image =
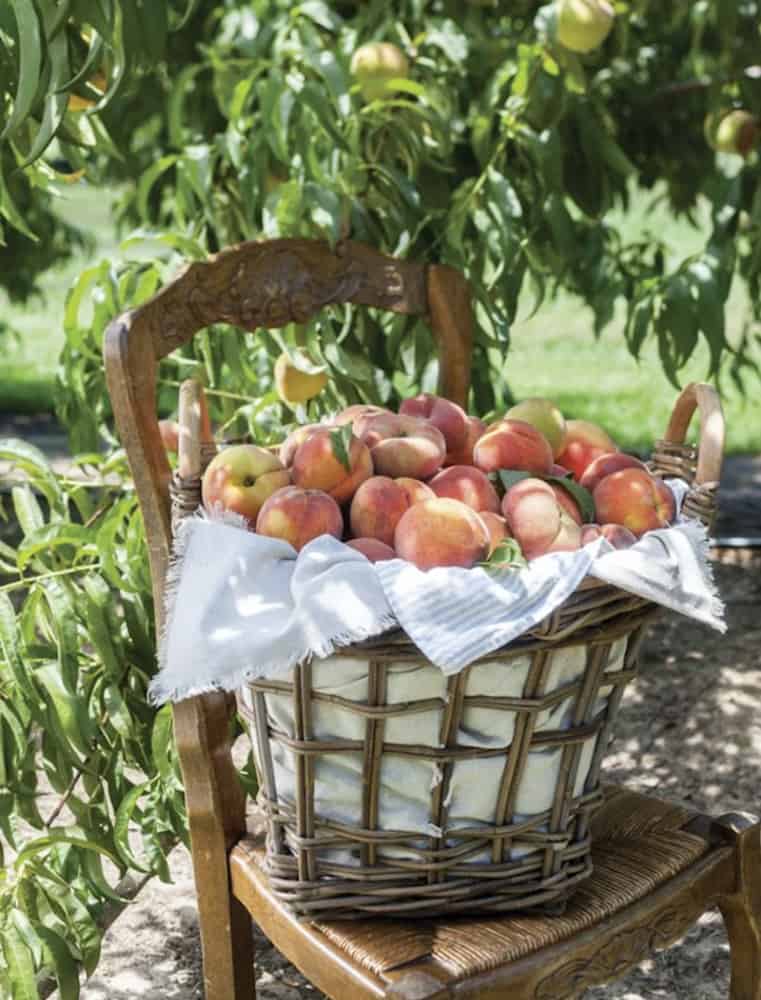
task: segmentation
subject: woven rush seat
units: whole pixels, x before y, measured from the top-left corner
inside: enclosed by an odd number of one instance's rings
[[[617,788],[607,788],[604,803],[593,820],[593,875],[576,889],[562,915],[522,914],[491,917],[449,917],[441,919],[392,920],[364,919],[301,925],[304,935],[317,945],[321,936],[354,963],[382,982],[414,964],[432,962],[448,984],[496,969],[589,930],[636,903],[649,897],[657,888],[687,869],[712,849],[709,841],[685,828],[695,816],[689,809]],[[276,941],[277,933],[266,919],[294,921],[269,890],[265,874],[265,857],[261,837],[249,836],[231,851],[232,892],[246,904],[256,894],[269,896],[263,917],[261,906],[257,906],[257,917],[266,933]]]

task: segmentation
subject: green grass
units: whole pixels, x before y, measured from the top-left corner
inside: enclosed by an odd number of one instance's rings
[[[639,363],[628,354],[622,335],[623,307],[599,340],[594,338],[591,312],[577,300],[564,295],[543,305],[533,318],[514,324],[507,379],[516,397],[540,395],[554,399],[567,416],[586,418],[604,426],[623,447],[647,451],[655,438],[663,433],[676,392],[663,375],[654,344],[647,346]],[[62,311],[69,283],[92,261],[81,256],[45,278],[44,300],[33,301],[24,308],[11,307],[0,298],[0,315],[19,335],[18,342],[10,342],[0,374],[0,410],[22,412],[51,410],[53,378],[62,341]],[[761,395],[757,379],[749,376],[745,398],[726,377],[721,383],[728,427],[728,450],[734,452],[761,452]],[[100,192],[78,185],[62,207],[62,214],[88,229],[98,240],[95,260],[107,255],[117,246],[110,218],[110,200]],[[676,260],[699,249],[705,236],[685,222],[667,221],[667,239]],[[747,313],[743,289],[734,288],[727,310],[730,338],[737,336]],[[618,220],[626,238],[641,234],[651,224],[641,199],[632,212]],[[705,378],[708,362],[707,350],[701,348],[681,374],[682,383]],[[651,223],[662,233],[665,218],[656,216]]]
[[[52,409],[53,384],[59,354],[63,345],[63,311],[67,291],[80,272],[92,263],[92,258],[78,253],[62,266],[46,274],[42,279],[42,294],[23,305],[10,304],[4,291],[0,290],[0,323],[7,326],[12,333],[9,340],[2,343],[4,362],[0,368],[0,411],[22,413],[46,412]],[[69,189],[60,203],[59,215],[91,234],[97,241],[95,260],[107,256],[117,245],[111,218],[111,198],[103,192],[80,184]]]

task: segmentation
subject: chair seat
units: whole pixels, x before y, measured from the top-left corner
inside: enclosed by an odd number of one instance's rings
[[[353,996],[448,997],[451,984],[478,978],[570,940],[585,942],[582,936],[642,901],[653,899],[657,889],[703,861],[705,871],[722,862],[729,848],[712,847],[710,841],[686,828],[696,816],[686,808],[620,789],[609,789],[593,824],[593,875],[577,888],[562,915],[535,914],[407,920],[365,919],[299,925],[268,889],[261,839],[246,838],[233,849],[231,861],[233,892],[246,905],[275,945],[315,980],[305,956],[312,948],[350,969],[357,981],[373,988]],[[655,940],[643,939],[644,953],[679,936],[680,927],[662,927]],[[416,969],[424,978],[404,993],[401,985]],[[545,992],[536,996],[564,996],[572,994]],[[472,995],[458,990],[456,996]],[[693,918],[705,907],[701,904]]]

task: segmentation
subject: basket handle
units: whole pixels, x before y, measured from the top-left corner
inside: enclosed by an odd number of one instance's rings
[[[438,348],[440,360],[440,393],[465,406],[469,389],[473,335],[469,285],[461,272],[445,265],[427,265],[392,258],[362,243],[347,240],[333,247],[322,241],[301,238],[242,243],[189,266],[150,300],[114,320],[107,328],[104,345],[105,371],[116,425],[127,455],[145,523],[156,607],[159,614],[171,542],[168,461],[160,438],[156,408],[158,362],[205,327],[221,321],[251,331],[305,322],[325,306],[349,302],[427,318]],[[183,448],[184,460],[191,460],[190,452]]]
[[[700,430],[697,465],[693,486],[705,486],[719,483],[723,458],[725,438],[725,421],[719,395],[713,387],[706,383],[690,383],[680,394],[675,403],[663,441],[673,444],[684,444],[688,427],[697,408],[700,418]]]

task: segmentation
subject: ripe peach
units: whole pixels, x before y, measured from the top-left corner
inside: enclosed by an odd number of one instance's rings
[[[533,426],[542,433],[549,443],[555,458],[563,450],[566,432],[566,422],[559,408],[549,400],[543,398],[533,397],[524,400],[509,409],[505,415],[506,419],[513,419],[525,421]]]
[[[486,558],[490,557],[495,550],[504,539],[510,537],[510,533],[506,519],[498,514],[488,511],[482,511],[478,513],[487,528],[490,537],[489,550]]]
[[[360,437],[369,447],[376,473],[381,475],[420,479],[427,479],[441,467],[446,451],[445,440],[440,431],[427,421],[405,415],[389,414],[380,414],[364,419]]]
[[[429,486],[438,497],[448,497],[461,501],[477,512],[488,511],[495,513],[499,512],[499,500],[492,484],[482,470],[466,465],[455,465],[441,471],[430,480]]]
[[[297,427],[292,431],[281,445],[279,451],[279,457],[283,466],[288,467],[292,465],[294,455],[299,446],[315,431],[333,427],[333,425],[327,424],[314,423]]]
[[[436,495],[430,487],[424,483],[416,479],[408,477],[398,477],[393,481],[405,491],[408,497],[410,506],[414,504],[425,500],[434,499]]]
[[[502,508],[513,536],[518,542],[526,559],[532,559],[549,552],[573,551],[581,547],[581,527],[567,511],[550,485],[538,479],[528,478],[517,483],[506,492]]]
[[[530,424],[524,421],[503,419],[490,426],[474,447],[474,464],[486,474],[501,469],[522,470],[538,474],[547,474],[552,466],[552,452],[549,444],[544,436]]]
[[[601,526],[597,524],[589,524],[582,526],[581,545],[586,545],[600,537],[605,537],[614,548],[619,549],[627,548],[634,544],[637,540],[636,536],[627,528],[622,525],[609,523]]]
[[[487,430],[486,424],[478,418],[468,416],[467,421],[467,430],[464,444],[458,449],[447,453],[444,463],[445,467],[456,465],[473,465],[473,451],[476,443]]]
[[[290,483],[290,476],[277,457],[265,449],[254,445],[243,444],[223,449],[217,454],[207,467],[202,480],[202,497],[204,506],[209,510],[219,504],[224,510],[233,511],[243,516],[252,528],[262,506],[269,496]]]
[[[335,500],[323,491],[290,486],[279,490],[267,499],[260,510],[256,523],[256,530],[258,534],[287,541],[298,551],[310,541],[324,534],[328,534],[338,539],[342,537],[344,527],[341,512]]]
[[[373,476],[360,485],[352,500],[350,511],[350,520],[351,532],[354,537],[367,537],[376,539],[392,546],[396,524],[411,505],[408,494],[404,488],[391,478],[384,476]]]
[[[615,452],[601,455],[597,458],[587,467],[580,480],[580,485],[592,493],[598,484],[607,475],[625,468],[633,468],[646,469],[644,463],[634,457],[621,452]]]
[[[370,562],[374,563],[388,560],[396,558],[394,550],[388,545],[374,538],[359,537],[351,540],[346,543],[350,547],[362,553]]]
[[[422,393],[417,396],[403,401],[398,409],[400,414],[426,419],[441,431],[445,439],[447,452],[452,452],[465,446],[468,432],[468,416],[460,406],[449,400],[432,394]]]
[[[547,483],[547,485],[554,494],[557,502],[564,510],[577,524],[582,525],[583,521],[583,517],[578,504],[571,494],[560,485],[553,483]],[[509,489],[502,500],[501,509],[504,516],[507,517]]]
[[[618,448],[612,440],[602,428],[590,422],[582,420],[569,420],[566,424],[566,439],[563,451],[556,457],[558,463],[571,471],[577,480],[580,480],[586,469],[596,458],[603,454],[617,452]]]
[[[573,519],[580,525],[583,523],[583,517],[578,504],[571,494],[561,486],[553,483],[548,484],[555,494],[557,501]]]
[[[373,475],[373,464],[368,447],[352,435],[348,450],[350,470],[339,459],[332,436],[336,432],[326,428],[320,428],[312,433],[298,447],[293,458],[292,479],[294,485],[307,489],[325,490],[340,504],[349,500],[362,482]]]
[[[468,506],[457,500],[446,498],[438,498],[413,505],[402,517],[396,526],[394,546],[398,557],[410,561],[420,569],[425,570],[440,566],[456,566],[468,568],[485,559],[489,550],[489,531],[480,516]]]
[[[372,404],[353,404],[338,413],[331,421],[336,425],[341,426],[351,423],[355,434],[360,436],[357,426],[355,426],[355,422],[363,418],[391,412],[389,409]]]
[[[180,426],[178,422],[171,420],[160,420],[158,424],[162,443],[168,452],[178,453],[179,445]]]
[[[676,517],[675,501],[671,491],[662,479],[652,476],[644,469],[626,468],[606,476],[595,488],[593,495],[597,517],[600,522],[610,522],[625,526],[637,537],[650,530],[666,527]]]

